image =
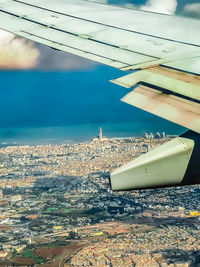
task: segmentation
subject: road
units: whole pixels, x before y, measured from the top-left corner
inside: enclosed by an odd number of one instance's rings
[[[59,267],[64,267],[64,265],[67,259],[68,258],[74,254],[75,254],[82,249],[87,246],[88,246],[88,244],[84,244],[84,245],[77,249],[69,253],[67,253],[59,264]]]

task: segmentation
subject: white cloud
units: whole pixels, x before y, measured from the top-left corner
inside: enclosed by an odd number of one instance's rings
[[[54,50],[46,46],[38,44],[16,36],[12,34],[2,30],[0,30],[0,69],[21,69],[34,68],[44,70],[51,70],[55,69],[64,70],[71,70],[88,69],[96,65],[94,62],[78,57],[72,55],[64,52]]]
[[[134,4],[128,3],[124,4],[123,6],[128,8],[139,9],[139,6]]]
[[[108,1],[106,0],[91,0],[89,1],[102,3],[104,4],[107,4]]]
[[[0,30],[0,68],[7,69],[11,69],[15,68],[20,69],[24,69],[33,67],[36,64],[39,54],[38,50],[34,47],[33,43],[26,40],[22,38],[16,38],[13,34]]]
[[[154,12],[166,14],[170,14],[171,15],[175,14],[177,8],[178,2],[177,4],[177,0],[147,0],[146,4],[144,5],[140,5],[129,3],[124,3],[123,6],[125,7],[137,9]],[[97,0],[99,1],[101,0]]]
[[[175,14],[177,7],[177,0],[148,0],[146,4],[141,6],[140,9],[143,10],[155,12],[167,14]]]
[[[38,44],[39,43],[35,44],[35,48],[37,48],[40,53],[40,55],[38,58],[37,64],[35,66],[36,69],[45,70],[80,70],[93,68],[96,64],[92,61],[87,60],[83,58],[75,56],[76,55],[71,54],[61,51],[57,51],[50,48],[44,45]]]
[[[190,16],[196,18],[200,18],[200,3],[197,3],[193,4],[188,4],[185,6],[183,11],[183,15],[188,16]]]

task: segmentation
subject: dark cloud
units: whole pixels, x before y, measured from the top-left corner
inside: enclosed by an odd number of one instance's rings
[[[196,18],[200,19],[200,3],[192,3],[194,4],[189,4],[185,5],[183,10],[182,15],[194,18]]]
[[[35,48],[37,48],[40,53],[39,57],[38,58],[37,63],[35,67],[36,69],[45,70],[78,70],[94,68],[97,64],[92,61],[88,60],[82,58],[65,52],[59,51],[57,51],[44,45],[39,44],[35,42]]]

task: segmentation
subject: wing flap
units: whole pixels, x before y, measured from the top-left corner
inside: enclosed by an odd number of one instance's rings
[[[175,123],[185,127],[191,129],[196,132],[200,133],[200,104],[172,95],[169,95],[146,86],[140,85],[133,91],[132,91],[125,96],[121,100],[126,103],[146,111],[158,116]]]
[[[130,74],[117,79],[110,81],[119,85],[127,88],[131,88],[139,83],[143,83],[162,88],[176,93],[196,100],[200,100],[200,78],[195,75],[187,74],[180,73],[180,72],[160,67],[156,67],[151,69],[139,71]]]
[[[181,70],[185,72],[196,74],[200,75],[200,58],[199,54],[196,54],[196,56],[190,58],[184,59],[184,56],[183,59],[176,60],[172,62],[164,63],[163,66],[166,66],[174,69]]]

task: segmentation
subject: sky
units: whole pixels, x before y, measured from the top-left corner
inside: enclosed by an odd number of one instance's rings
[[[1,31],[0,36],[0,78],[1,82],[0,91],[0,129],[6,128],[5,132],[5,136],[10,134],[13,127],[32,127],[55,126],[84,123],[96,123],[100,125],[103,123],[118,122],[129,122],[133,124],[131,129],[135,128],[139,129],[152,128],[173,132],[182,131],[182,128],[142,111],[121,102],[120,99],[127,93],[126,89],[110,83],[108,80],[122,76],[124,73],[112,68],[98,64],[64,52],[59,52],[42,45],[31,42],[21,38],[17,38],[11,34]],[[133,8],[141,9],[169,14],[175,14],[200,18],[200,5],[199,1],[193,0],[188,1],[184,0],[122,0],[98,0],[103,3],[116,4]]]

